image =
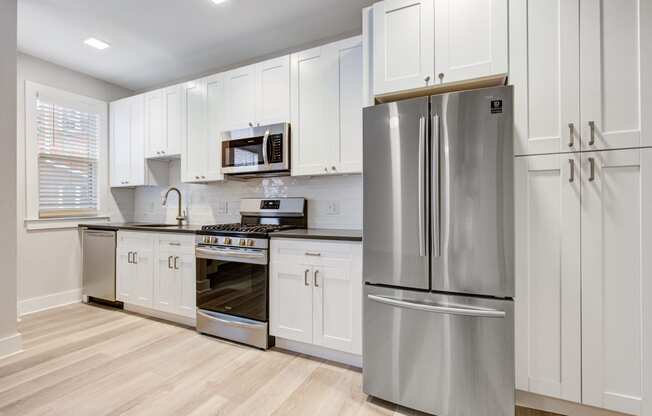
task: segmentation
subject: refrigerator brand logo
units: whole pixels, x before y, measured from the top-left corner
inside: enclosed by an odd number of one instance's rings
[[[502,113],[503,111],[503,101],[500,99],[493,99],[495,100],[491,100],[491,113],[494,114]]]

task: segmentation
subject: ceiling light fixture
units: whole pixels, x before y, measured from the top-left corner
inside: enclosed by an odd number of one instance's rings
[[[215,4],[221,4],[226,2],[228,0],[210,0]]]
[[[84,42],[85,44],[94,48],[101,50],[108,48],[110,45],[107,43],[92,37],[87,39]]]

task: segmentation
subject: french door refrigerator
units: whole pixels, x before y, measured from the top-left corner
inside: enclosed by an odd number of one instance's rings
[[[513,92],[511,87],[498,87],[412,99],[364,108],[364,213],[363,270],[365,282],[363,332],[363,388],[366,394],[439,416],[514,416],[514,372],[513,157]]]

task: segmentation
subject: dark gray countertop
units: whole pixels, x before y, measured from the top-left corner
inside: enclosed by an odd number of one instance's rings
[[[276,232],[270,234],[272,238],[288,238],[309,239],[328,240],[351,241],[362,241],[362,230],[322,229],[310,228],[308,229],[302,229],[288,230]]]
[[[201,225],[185,225],[180,227],[175,225],[173,225],[166,227],[158,227],[148,226],[148,223],[96,223],[94,224],[80,224],[79,227],[98,230],[111,230],[115,231],[120,230],[145,231],[154,232],[190,233],[193,234],[201,230]]]

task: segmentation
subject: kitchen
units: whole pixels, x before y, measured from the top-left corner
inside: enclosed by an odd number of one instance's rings
[[[497,0],[271,1],[211,0],[103,3],[2,0],[2,83],[18,95],[2,98],[1,134],[18,139],[3,144],[5,192],[16,192],[16,200],[0,207],[7,231],[3,261],[10,278],[1,282],[0,361],[0,414],[367,414],[504,415],[600,415],[652,415],[650,340],[652,328],[649,251],[650,239],[650,137],[652,9],[646,2]]]

